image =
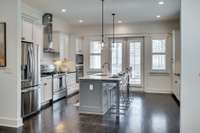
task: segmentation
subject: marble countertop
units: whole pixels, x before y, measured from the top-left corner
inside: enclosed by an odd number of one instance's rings
[[[112,74],[108,74],[98,73],[99,74],[90,75],[78,78],[81,80],[97,80],[112,81],[119,81],[122,79],[119,77],[113,76]]]

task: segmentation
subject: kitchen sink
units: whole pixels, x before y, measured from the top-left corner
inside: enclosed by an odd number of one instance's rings
[[[114,75],[110,76],[110,78],[119,78],[119,76],[117,75]]]

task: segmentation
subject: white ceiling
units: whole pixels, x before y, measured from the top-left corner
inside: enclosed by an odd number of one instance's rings
[[[115,12],[117,15],[117,20],[121,20],[125,23],[143,22],[146,21],[167,20],[176,19],[179,17],[180,9],[180,1],[182,0],[161,0],[165,2],[164,6],[158,5],[158,0],[105,0],[105,23],[112,23],[112,12]],[[79,24],[78,20],[82,19],[85,22],[82,24],[100,24],[101,22],[101,0],[21,0],[24,2],[29,5],[42,11],[43,12],[48,12],[52,13],[57,16],[59,16],[65,19],[71,24]],[[61,10],[63,8],[67,10],[65,13],[62,13]],[[162,16],[158,19],[155,17],[158,15]]]

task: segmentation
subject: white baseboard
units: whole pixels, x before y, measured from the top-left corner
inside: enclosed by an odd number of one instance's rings
[[[152,93],[165,94],[172,94],[172,90],[161,90],[149,88],[150,89],[145,89],[144,92],[147,93]]]
[[[135,87],[130,87],[130,91],[143,92],[144,92],[144,89],[143,88]]]
[[[22,118],[18,119],[13,119],[0,117],[0,126],[8,127],[17,128],[23,126],[23,123]]]

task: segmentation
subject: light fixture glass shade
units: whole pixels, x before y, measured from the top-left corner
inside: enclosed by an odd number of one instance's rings
[[[103,40],[101,43],[101,48],[103,49],[105,44]]]

